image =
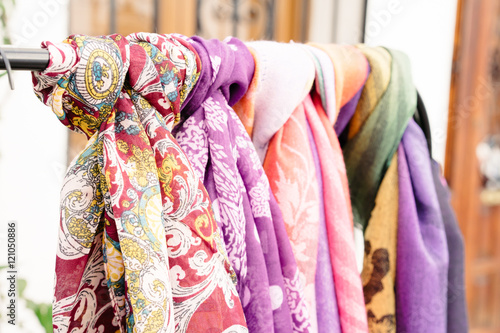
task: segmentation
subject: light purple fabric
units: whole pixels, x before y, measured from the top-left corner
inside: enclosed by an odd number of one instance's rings
[[[282,234],[276,232],[283,222],[273,210],[273,202],[268,181],[252,143],[238,117],[231,108],[246,91],[252,78],[254,67],[253,58],[243,43],[234,38],[229,38],[223,42],[193,37],[190,41],[197,51],[202,62],[202,70],[198,82],[181,109],[181,123],[174,128],[173,133],[201,178],[213,202],[213,207],[222,232],[229,259],[237,275],[239,292],[250,332],[292,332],[292,320],[299,323],[305,320],[297,310],[301,298],[298,271],[288,238],[284,239]]]
[[[464,263],[465,259],[464,240],[453,210],[450,201],[450,195],[448,187],[445,180],[441,177],[440,167],[437,162],[433,161],[432,165],[433,169],[434,183],[436,189],[441,210],[447,239],[449,256],[448,284],[447,299],[448,303],[447,332],[454,333],[465,333],[469,331],[467,308],[465,289],[465,273]]]
[[[447,292],[448,270],[448,249],[441,211],[435,189],[429,155],[424,134],[415,122],[411,120],[404,134],[398,149],[399,207],[398,218],[398,233],[396,283],[396,319],[398,332],[417,332],[440,333],[447,332]]]
[[[318,183],[320,203],[318,246],[317,260],[315,280],[316,303],[316,307],[318,326],[318,332],[341,333],[340,322],[331,263],[330,258],[325,216],[325,209],[323,193],[323,185],[321,169],[318,153],[311,128],[308,123],[307,127],[308,131],[309,141],[315,165]]]

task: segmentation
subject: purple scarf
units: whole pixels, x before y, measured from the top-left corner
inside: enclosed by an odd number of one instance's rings
[[[181,112],[182,122],[172,131],[203,181],[212,200],[217,220],[221,228],[229,259],[237,275],[239,293],[250,332],[292,332],[292,319],[296,325],[302,320],[300,310],[297,306],[303,297],[298,287],[298,271],[284,227],[282,217],[271,193],[268,181],[252,143],[239,119],[231,107],[243,96],[253,76],[254,66],[253,58],[243,43],[234,38],[229,38],[223,42],[193,37],[190,41],[198,53],[202,63],[202,69],[198,82],[185,103]]]
[[[443,218],[448,246],[449,260],[448,280],[447,303],[447,310],[448,314],[447,319],[447,332],[454,333],[464,333],[468,332],[468,323],[467,306],[465,296],[464,255],[464,241],[453,210],[450,203],[450,194],[447,185],[441,178],[440,166],[434,160],[432,164],[433,170],[434,181]]]
[[[448,250],[442,215],[433,181],[433,177],[426,140],[419,126],[412,119],[403,136],[398,152],[399,206],[396,287],[396,318],[398,332],[417,332],[440,333],[447,332],[447,294],[448,272]]]

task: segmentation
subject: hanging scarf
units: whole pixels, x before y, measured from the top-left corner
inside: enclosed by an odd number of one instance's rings
[[[200,69],[193,48],[178,38],[151,34],[133,34],[126,39],[119,35],[98,38],[74,36],[60,44],[44,43],[50,54],[50,64],[44,72],[33,74],[36,95],[55,112],[61,122],[73,130],[85,133],[90,139],[85,149],[72,163],[68,170],[62,191],[61,214],[56,269],[53,315],[54,331],[89,332],[166,332],[247,331],[244,317],[207,193],[179,146],[170,134],[169,128],[178,117],[180,106],[195,84]]]
[[[393,156],[391,164],[383,179],[375,199],[375,205],[371,213],[368,225],[364,235],[364,257],[362,275],[363,289],[370,332],[394,332],[396,328],[395,317],[396,308],[394,290],[396,269],[396,253],[398,210],[397,158]],[[360,130],[372,113],[388,87],[391,77],[391,54],[384,49],[359,46],[369,62],[371,70],[360,98],[356,111],[349,122],[347,139],[352,139]]]
[[[311,148],[318,182],[319,196],[319,223],[317,264],[316,268],[315,281],[316,311],[319,332],[341,332],[340,321],[333,272],[332,263],[330,259],[329,246],[326,222],[324,190],[323,192],[324,183],[321,172],[321,165],[318,151],[311,128],[309,121],[307,125],[309,142]],[[320,96],[326,114],[330,121],[335,121],[337,114],[336,108],[335,83],[335,77],[332,63],[327,54],[316,48],[306,45],[302,45],[310,54],[315,66],[315,79],[314,84],[316,96]]]
[[[317,176],[307,132],[307,122],[303,105],[301,104],[296,109],[285,124],[273,137],[269,143],[266,158],[263,165],[270,182],[272,190],[283,213],[285,224],[294,252],[301,275],[301,279],[305,289],[305,298],[312,325],[307,331],[317,332],[316,321],[315,279],[318,244],[320,202]]]
[[[295,109],[309,93],[315,78],[314,65],[309,56],[299,45],[279,43],[267,41],[259,41],[245,44],[254,52],[259,71],[255,75],[256,88],[247,98],[252,96],[254,108],[244,108],[248,110],[252,110],[253,116],[252,120],[253,126],[251,137],[260,160],[264,161],[268,145],[273,136],[285,123]]]
[[[334,68],[335,96],[335,112],[329,111],[332,107],[326,104],[323,97],[322,98],[323,107],[327,113],[331,123],[335,131],[339,137],[339,141],[343,144],[343,137],[341,135],[349,122],[354,112],[370,69],[367,60],[360,50],[354,47],[346,45],[309,44],[315,48],[324,51],[328,56]],[[363,234],[360,226],[355,223],[354,233],[355,251],[358,271],[361,272],[364,253],[364,245]],[[328,68],[322,65],[323,76],[332,75],[327,70]],[[326,90],[317,90],[320,96],[324,96],[328,93]],[[337,117],[331,117],[334,113]],[[317,88],[322,86],[317,85]]]
[[[432,173],[441,212],[445,229],[449,256],[448,282],[447,301],[447,332],[460,333],[465,333],[469,331],[467,308],[465,289],[464,263],[465,259],[464,240],[450,202],[450,193],[445,180],[441,175],[441,170],[439,165],[436,161],[432,161]]]
[[[311,126],[320,161],[323,184],[324,202],[328,203],[325,211],[327,232],[336,291],[341,326],[343,332],[368,332],[362,289],[361,280],[357,269],[355,260],[352,216],[349,209],[350,205],[349,192],[346,179],[347,179],[341,149],[333,129],[319,100],[314,104],[310,96],[304,102],[307,120]]]
[[[422,131],[416,123],[412,120],[409,124],[402,138],[402,144],[398,150],[399,214],[396,281],[397,331],[410,332],[447,332],[447,285],[449,257],[445,232],[438,199],[434,185],[428,150],[425,138]]]
[[[370,49],[363,46],[361,49],[369,59],[375,59],[371,56],[376,53],[378,58],[386,60],[383,66],[379,67],[374,63],[375,68],[371,68],[375,73],[372,78],[390,75],[390,81],[385,90],[383,85],[377,85],[375,80],[368,82],[364,89],[365,93],[356,111],[359,115],[354,116],[355,124],[357,124],[356,119],[361,118],[359,126],[354,126],[347,142],[343,147],[344,155],[351,194],[354,222],[365,230],[375,203],[375,198],[384,175],[396,150],[408,122],[416,108],[416,92],[411,79],[408,58],[398,51],[390,50],[389,52],[392,59],[389,66],[387,51],[381,48]]]
[[[231,264],[235,269],[238,280],[238,288],[250,332],[290,332],[293,326],[300,325],[305,321],[301,306],[303,304],[298,271],[286,235],[280,227],[283,222],[271,195],[268,180],[260,163],[259,158],[245,129],[231,107],[241,98],[248,88],[254,73],[254,62],[246,46],[235,38],[229,38],[224,42],[193,37],[190,42],[198,53],[203,65],[199,80],[192,94],[192,98],[183,106],[182,113],[183,122],[175,128],[176,136],[204,183],[214,204]]]
[[[396,298],[395,291],[397,244],[398,206],[398,172],[397,154],[394,154],[389,167],[383,179],[375,200],[375,205],[365,232],[365,254],[362,275],[363,289],[370,332],[396,332]]]
[[[338,333],[342,332],[340,322],[333,272],[332,264],[330,259],[328,238],[325,213],[325,205],[323,191],[323,182],[321,174],[321,169],[320,160],[312,131],[308,123],[308,132],[309,142],[311,146],[318,182],[320,204],[317,263],[315,278],[316,314],[317,314],[318,332],[327,332]]]
[[[310,45],[324,51],[329,56],[334,67],[335,77],[335,88],[337,117],[333,119],[328,111],[328,115],[334,125],[334,129],[339,136],[351,118],[358,100],[369,71],[368,62],[361,52],[357,48],[348,45],[320,44],[311,43]]]
[[[239,102],[235,109],[240,117],[252,131],[252,139],[257,151],[264,160],[264,169],[270,181],[272,191],[283,213],[287,233],[290,240],[299,269],[301,283],[304,287],[305,304],[301,304],[294,316],[298,318],[303,317],[300,321],[294,320],[294,332],[317,332],[316,319],[315,278],[318,242],[319,196],[318,184],[310,146],[308,142],[307,127],[303,110],[297,108],[303,98],[308,94],[314,79],[314,66],[307,52],[299,45],[270,42],[253,42],[247,44],[254,53],[255,60],[258,71],[253,77],[252,90],[248,91],[243,101]],[[287,68],[297,68],[297,71],[288,71]]]

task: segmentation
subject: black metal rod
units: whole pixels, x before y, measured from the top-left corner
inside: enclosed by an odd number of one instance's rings
[[[109,33],[112,34],[116,33],[117,28],[116,7],[116,0],[110,0],[110,13],[109,20],[110,18],[109,25]]]
[[[366,26],[367,22],[368,3],[368,0],[365,0],[364,3],[363,15],[362,30],[361,43],[365,43]]]
[[[40,48],[22,48],[6,47],[0,46],[3,50],[4,55],[6,56],[10,64],[12,70],[42,71],[47,68],[50,59],[48,50]],[[0,56],[0,69],[6,69],[4,60],[2,56]]]
[[[153,0],[153,31],[154,33],[158,33],[159,27],[159,18],[160,12],[159,14],[160,8],[160,0]]]
[[[232,24],[233,22],[232,31],[233,37],[238,37],[238,32],[239,14],[239,0],[233,0],[233,11]]]

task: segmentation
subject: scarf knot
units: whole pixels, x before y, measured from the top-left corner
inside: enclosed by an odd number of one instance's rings
[[[35,86],[35,93],[42,102],[51,107],[61,122],[72,130],[86,134],[88,138],[98,131],[103,123],[111,118],[112,114],[119,119],[127,116],[113,107],[121,91],[139,94],[162,115],[169,130],[178,119],[181,105],[195,84],[201,70],[200,62],[194,50],[188,43],[178,36],[143,33],[135,33],[125,37],[118,34],[108,36],[94,37],[75,35],[71,36],[61,44],[46,42],[42,43],[42,47],[48,49],[51,56],[49,64],[45,71],[33,74],[33,82]],[[123,128],[132,133],[134,128]]]

